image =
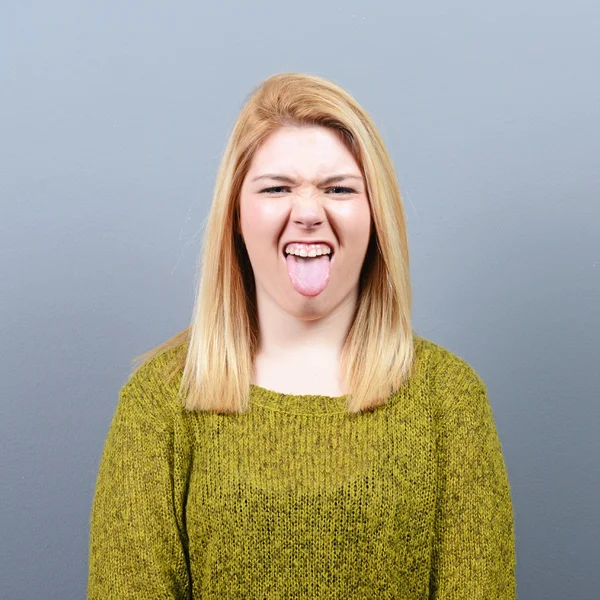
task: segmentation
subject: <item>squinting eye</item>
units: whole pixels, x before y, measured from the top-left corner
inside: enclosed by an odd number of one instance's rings
[[[286,187],[287,186],[277,186],[275,187],[267,188],[262,190],[260,193],[271,192],[274,190],[280,190]],[[276,192],[274,193],[278,193],[280,192]]]
[[[335,189],[340,190],[342,190],[341,194],[342,193],[355,193],[355,190],[348,188],[336,186],[337,187],[329,188],[329,190]],[[333,194],[336,195],[341,195],[339,194]]]
[[[332,195],[339,195],[347,193],[356,193],[354,189],[338,186],[330,188],[326,191],[328,192],[331,190],[341,190],[341,192]],[[264,189],[259,193],[282,193],[276,190],[288,189],[287,186],[277,186],[269,188]]]

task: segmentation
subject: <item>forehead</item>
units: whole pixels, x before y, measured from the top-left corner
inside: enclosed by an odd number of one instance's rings
[[[257,150],[250,165],[250,170],[253,174],[264,169],[280,171],[293,176],[305,174],[329,174],[333,170],[344,168],[354,171],[359,169],[353,156],[344,143],[341,132],[321,126],[304,126],[298,127],[288,126],[280,128],[270,135]]]

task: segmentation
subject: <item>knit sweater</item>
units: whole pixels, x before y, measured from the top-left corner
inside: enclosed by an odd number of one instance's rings
[[[146,362],[122,387],[101,457],[90,521],[88,600],[183,599],[290,599],[513,600],[516,596],[513,511],[506,468],[484,382],[466,361],[431,341],[415,335],[415,369],[410,379],[381,406],[358,415],[345,412],[344,396],[294,395],[251,385],[248,413],[187,412],[177,399],[180,376],[165,384],[158,372],[173,349]]]

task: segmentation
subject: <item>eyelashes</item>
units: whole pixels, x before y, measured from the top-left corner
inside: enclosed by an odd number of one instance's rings
[[[332,190],[341,190],[341,193],[335,193],[329,195],[341,195],[353,193],[356,193],[356,190],[350,188],[338,186],[335,186],[328,188],[326,193]],[[260,193],[282,193],[280,192],[272,192],[275,190],[289,189],[288,186],[276,186],[272,187],[263,189]]]

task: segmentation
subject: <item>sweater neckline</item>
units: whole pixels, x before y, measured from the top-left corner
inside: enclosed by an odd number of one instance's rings
[[[306,415],[324,415],[346,413],[346,402],[349,394],[341,396],[331,396],[311,394],[294,394],[276,391],[254,384],[250,384],[250,395],[249,400],[250,404],[267,408],[276,411],[289,414]]]

